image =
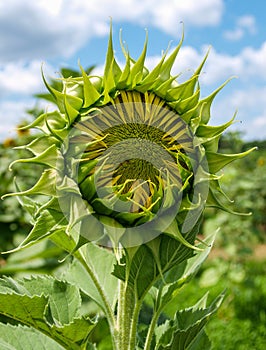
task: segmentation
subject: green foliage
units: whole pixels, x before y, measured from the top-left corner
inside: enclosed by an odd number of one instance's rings
[[[47,258],[63,258],[65,265],[51,276],[45,275],[20,278],[3,277],[0,281],[0,302],[1,326],[10,336],[17,330],[24,344],[40,336],[39,348],[49,345],[51,349],[94,350],[151,350],[188,350],[211,349],[211,344],[204,326],[221,305],[224,292],[207,304],[207,294],[188,308],[177,305],[169,311],[178,295],[195,276],[207,257],[214,240],[214,234],[198,244],[197,239],[205,206],[223,209],[232,212],[223,201],[225,195],[220,186],[220,172],[224,166],[249,154],[252,150],[227,154],[217,152],[218,141],[222,134],[232,123],[234,118],[220,126],[208,126],[212,101],[224,84],[201,101],[198,79],[207,55],[188,81],[179,85],[170,72],[184,38],[170,55],[164,54],[158,65],[150,73],[145,67],[147,39],[140,57],[135,61],[120,43],[126,59],[126,66],[122,70],[114,59],[111,29],[103,78],[89,76],[90,68],[86,71],[81,67],[81,72],[62,69],[62,78],[48,82],[43,78],[49,93],[36,96],[54,102],[59,108],[53,112],[39,114],[37,110],[32,112],[35,118],[30,125],[22,129],[35,128],[41,130],[26,146],[18,148],[22,152],[30,152],[32,157],[21,155],[20,159],[12,162],[11,167],[20,171],[36,163],[42,167],[37,181],[35,175],[32,187],[15,181],[13,193],[3,196],[11,198],[18,196],[20,203],[27,211],[33,227],[18,247],[10,251],[11,257],[3,270],[7,273],[29,269],[27,257],[33,260],[41,258],[47,262]],[[135,121],[145,127],[155,120],[161,125],[156,130],[161,142],[172,162],[169,168],[165,164],[147,173],[138,170],[144,164],[137,159],[137,171],[128,172],[120,185],[113,172],[110,184],[102,183],[100,187],[112,195],[103,199],[97,192],[95,179],[100,171],[97,167],[104,150],[113,153],[107,140],[109,132],[101,134],[101,123],[111,126],[114,119],[124,131]],[[146,240],[143,232],[133,235],[142,224],[154,224],[153,219],[157,217],[155,235]],[[0,343],[5,349],[20,348],[16,337],[9,341],[5,335],[0,336]],[[131,205],[129,210],[116,210],[114,203],[119,200]],[[143,309],[148,306],[151,312],[151,322],[144,322]],[[128,182],[144,181],[148,190],[141,184],[127,189]],[[171,181],[171,171],[182,174],[176,183]],[[45,251],[47,239],[59,248]],[[104,114],[102,107],[115,108],[116,113]],[[175,191],[180,201],[180,208],[176,210]],[[151,137],[155,152],[158,139]],[[121,101],[134,108],[121,108]],[[146,133],[136,136],[146,142]],[[116,144],[121,141],[119,132],[114,139]],[[37,254],[32,251],[33,246],[41,250]],[[167,105],[167,115],[160,107]],[[174,206],[173,219],[168,214]],[[170,137],[171,132],[176,133],[176,139]],[[160,205],[166,214],[160,215]],[[165,122],[170,129],[162,129]],[[133,138],[125,132],[127,140]],[[187,153],[195,151],[191,157]],[[209,191],[204,191],[204,183]]]
[[[103,323],[102,319],[90,320],[92,315],[83,308],[82,295],[86,295],[90,302],[96,302],[108,318],[115,316],[117,298],[116,281],[115,277],[110,273],[114,266],[114,256],[104,249],[89,243],[82,247],[80,251],[76,253],[76,259],[70,266],[69,270],[63,273],[63,279],[57,279],[48,276],[25,278],[21,280],[9,278],[2,279],[0,283],[0,313],[16,323],[23,339],[27,339],[30,329],[34,327],[34,337],[40,332],[46,336],[52,338],[60,345],[67,349],[84,349],[87,344],[98,341],[93,329],[99,327],[98,322]],[[198,305],[199,311],[195,307],[189,311],[180,312],[173,321],[168,321],[164,327],[165,332],[173,332],[175,339],[179,339],[181,331],[182,337],[182,342],[188,341],[192,343],[198,336],[198,330],[202,328],[211,313],[215,311],[217,302],[206,308],[206,299]],[[194,257],[189,264],[179,276],[178,283],[174,283],[173,276],[165,275],[165,279],[170,282],[158,284],[158,291],[156,299],[156,306],[162,311],[171,297],[178,289],[192,278],[207,256],[207,252],[203,251]],[[155,267],[151,270],[145,271],[145,277],[149,281],[157,279],[153,272],[158,269],[156,260],[152,254],[151,264]],[[185,334],[182,330],[182,320],[186,314],[190,315],[191,328],[186,329]],[[67,236],[61,234],[60,239],[63,246],[71,248]],[[98,339],[99,345],[98,349],[104,348],[103,339]],[[132,259],[132,265],[136,264],[139,259],[136,254]],[[136,288],[136,297],[143,299],[144,295],[139,293]],[[157,345],[165,344],[165,335]],[[47,340],[41,336],[41,343],[46,344]],[[14,326],[10,326],[10,333],[14,332]],[[141,293],[147,294],[149,288]],[[0,338],[3,344],[6,338]],[[193,316],[193,323],[191,319],[190,311]],[[26,328],[18,325],[24,325],[31,328]],[[186,256],[182,260],[186,263]],[[110,328],[106,336],[109,337]],[[109,327],[112,322],[109,318]],[[189,250],[186,246],[184,249]]]
[[[232,195],[239,198],[242,209],[253,209],[253,216],[228,218],[228,213],[215,213],[215,221],[210,210],[205,220],[205,230],[213,230],[221,226],[216,244],[226,245],[229,256],[236,257],[234,262],[218,260],[211,261],[203,271],[200,267],[210,252],[210,247],[196,254],[187,247],[177,244],[174,239],[165,237],[127,253],[120,262],[107,250],[91,244],[84,244],[72,262],[59,279],[46,276],[20,280],[4,279],[0,285],[0,302],[1,312],[5,317],[0,324],[1,335],[0,344],[2,349],[88,349],[113,350],[110,323],[106,314],[116,316],[118,291],[117,286],[117,278],[128,281],[135,291],[136,300],[144,301],[142,314],[148,309],[150,316],[138,325],[138,349],[144,348],[150,326],[154,324],[154,334],[151,338],[151,346],[158,349],[184,349],[182,342],[190,342],[188,349],[198,350],[211,348],[209,337],[215,350],[252,348],[260,350],[264,349],[266,290],[265,273],[258,264],[248,263],[243,266],[236,261],[241,259],[234,249],[243,254],[249,244],[263,239],[264,211],[263,188],[265,169],[264,152],[256,152],[249,160],[230,167],[230,171],[225,175],[222,183]],[[76,243],[60,230],[50,234],[51,241],[40,240],[38,244],[10,254],[8,262],[2,269],[4,274],[28,271],[40,271],[47,272],[51,263],[51,270],[58,265],[58,257],[64,257],[62,251],[74,252]],[[217,304],[213,301],[212,306],[201,305],[202,311],[189,310],[188,306],[196,302],[200,290],[201,294],[210,287],[213,288],[211,298],[226,287],[230,296],[229,300],[218,313],[218,317],[211,321],[207,328],[208,337],[205,331],[199,331]],[[37,202],[24,198],[24,205],[32,215],[39,209]],[[172,257],[170,249],[176,253],[177,260],[172,260],[170,266],[164,251],[168,251]],[[190,281],[200,269],[200,277],[192,282]],[[210,237],[206,242],[210,246],[214,238]],[[241,181],[237,181],[239,172],[243,174]],[[125,269],[125,262],[130,263],[131,268]],[[95,314],[102,315],[95,320]],[[169,339],[173,340],[172,345],[168,344]],[[254,185],[250,178],[256,179]],[[237,242],[232,248],[232,241]],[[232,234],[237,235],[233,241]],[[146,310],[147,301],[150,307]],[[186,238],[192,242],[194,238]]]
[[[164,328],[164,331],[157,341],[155,349],[161,350],[165,349],[165,350],[200,349],[200,346],[204,345],[206,350],[210,349],[211,345],[205,333],[202,331],[209,318],[218,308],[223,298],[222,294],[206,309],[206,296],[202,299],[194,306],[176,313],[174,319],[166,324],[161,325],[160,327]]]
[[[81,298],[78,287],[69,284],[63,281],[57,280],[51,277],[41,277],[21,280],[14,280],[10,278],[5,278],[1,280],[0,289],[0,313],[22,324],[35,329],[53,339],[59,344],[66,348],[76,349],[80,349],[80,345],[84,344],[94,326],[93,322],[81,315],[80,311],[81,305]],[[27,333],[27,328],[19,328],[22,334],[24,329]]]
[[[30,166],[21,166],[20,169],[17,168],[12,172],[8,170],[11,161],[15,159],[18,156],[25,156],[25,152],[18,150],[19,155],[16,155],[11,147],[18,146],[30,138],[27,136],[22,136],[17,140],[6,140],[4,144],[0,145],[0,197],[9,191],[14,191],[14,176],[20,184],[27,186],[32,186],[41,170],[39,168]],[[13,233],[17,231],[21,231],[26,233],[30,226],[28,216],[15,198],[10,198],[5,201],[0,200],[0,229],[1,233],[0,240],[0,245],[1,251],[10,249],[14,247],[13,237]]]
[[[0,332],[1,336],[0,345],[2,350],[26,350],[24,349],[31,350],[63,350],[64,348],[60,345],[50,338],[32,328],[27,327],[23,326],[12,326],[8,324],[0,324]]]
[[[203,293],[210,290],[210,298],[214,297],[218,291],[226,289],[226,299],[219,309],[215,318],[212,318],[206,328],[206,331],[212,343],[212,350],[255,349],[262,350],[265,346],[265,334],[266,328],[265,324],[266,314],[266,279],[265,258],[262,260],[251,260],[247,259],[237,263],[219,258],[212,258],[205,263],[197,276],[187,285],[185,289],[181,290],[175,298],[174,297],[164,311],[168,315],[173,316],[173,311],[177,305],[186,308],[197,300],[199,293]]]
[[[231,278],[233,266],[224,275],[218,282],[218,286],[225,285],[230,292],[230,300],[219,310],[217,318],[212,320],[208,326],[207,330],[213,342],[213,348],[216,350],[223,350],[227,349],[232,350],[236,348],[241,350],[250,349],[263,350],[265,347],[265,336],[266,328],[265,324],[266,314],[266,288],[266,279],[265,260],[263,261],[247,261],[241,266],[244,273],[238,282]],[[222,336],[223,342],[220,341]]]
[[[251,253],[253,248],[256,244],[265,242],[266,238],[265,234],[266,230],[266,219],[265,215],[266,209],[266,191],[265,187],[266,179],[266,152],[262,150],[258,150],[242,161],[229,166],[227,171],[220,180],[222,188],[228,193],[230,198],[235,202],[235,210],[242,213],[251,214],[246,216],[235,216],[232,221],[231,215],[226,212],[222,212],[214,209],[206,211],[204,219],[203,232],[210,232],[220,227],[222,232],[217,236],[217,244],[226,248],[228,253],[232,258],[241,259],[241,255]]]

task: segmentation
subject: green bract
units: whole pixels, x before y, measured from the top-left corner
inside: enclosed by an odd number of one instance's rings
[[[218,172],[230,162],[244,156],[249,152],[227,155],[217,153],[219,137],[233,122],[234,118],[222,126],[209,126],[211,103],[224,84],[206,98],[200,99],[199,76],[207,55],[188,81],[180,84],[170,72],[182,44],[183,38],[171,54],[165,53],[158,64],[150,72],[145,66],[147,38],[142,52],[138,59],[134,60],[121,42],[121,46],[126,60],[123,70],[115,60],[112,41],[111,30],[103,77],[88,76],[82,68],[80,77],[62,78],[63,87],[60,91],[55,89],[43,78],[58,107],[57,111],[41,114],[28,128],[36,128],[42,131],[33,142],[24,147],[34,154],[31,159],[21,159],[16,162],[38,163],[44,164],[47,168],[33,188],[11,194],[18,196],[34,217],[35,225],[22,246],[30,244],[50,235],[62,231],[66,232],[76,241],[76,249],[87,241],[95,241],[102,245],[117,247],[121,245],[128,247],[151,241],[159,235],[164,234],[179,241],[189,247],[194,247],[195,229],[201,218],[204,207],[213,206],[225,209],[222,199],[227,198],[220,188]],[[47,200],[40,203],[31,200],[29,195],[47,195]]]

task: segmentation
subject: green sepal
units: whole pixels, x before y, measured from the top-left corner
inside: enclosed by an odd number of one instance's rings
[[[13,148],[18,150],[20,149],[24,149],[30,151],[33,155],[37,156],[39,155],[48,148],[52,146],[53,145],[55,145],[59,147],[60,145],[57,139],[52,136],[43,135],[41,136],[37,135],[39,136],[33,140],[28,144],[20,146]]]
[[[104,228],[108,236],[112,243],[112,246],[114,249],[119,246],[120,240],[124,234],[126,230],[126,228],[124,227],[116,220],[107,216],[100,215],[99,218],[100,222],[104,225]]]
[[[105,199],[98,198],[96,198],[92,200],[91,203],[96,212],[101,215],[108,215],[108,216],[113,214],[113,210],[108,206],[108,201],[103,200]]]
[[[212,138],[217,136],[224,132],[227,128],[233,124],[233,123],[235,119],[236,115],[235,113],[231,120],[230,119],[227,123],[217,126],[204,125],[204,124],[198,126],[196,133],[197,137],[199,137],[205,139],[208,141]]]
[[[222,169],[225,166],[235,160],[240,159],[246,156],[253,151],[257,149],[257,147],[254,147],[244,152],[236,154],[224,154],[211,152],[207,151],[206,154],[209,170],[212,173],[216,173]]]
[[[227,212],[231,214],[243,216],[247,216],[251,215],[251,212],[245,213],[237,212],[224,205],[219,198],[219,194],[220,196],[223,195],[224,197],[224,194],[222,194],[215,189],[213,189],[210,185],[210,187],[207,200],[206,203],[206,207],[210,207],[219,209]]]
[[[197,103],[194,107],[190,109],[183,113],[182,112],[181,118],[191,127],[193,134],[194,132],[193,126],[194,127],[193,123],[198,119],[200,119],[198,115],[198,117],[194,117],[196,110],[197,112],[198,104],[200,103]]]
[[[200,95],[200,90],[198,89],[197,88],[196,92],[187,98],[177,102],[170,102],[169,104],[173,109],[178,110],[179,114],[183,115],[196,107],[198,103]]]
[[[113,46],[112,33],[112,20],[110,23],[110,30],[109,35],[108,46],[107,50],[105,66],[104,71],[104,77],[105,77],[110,74],[112,74],[113,80],[116,82],[118,82],[121,74],[121,70],[115,59],[114,54]]]
[[[88,201],[90,201],[94,196],[96,192],[94,176],[87,176],[80,184],[79,182],[79,186],[82,193],[87,200]]]
[[[98,217],[94,216],[92,212],[93,209],[87,204],[87,212],[82,208],[80,215],[77,214],[71,215],[68,219],[69,222],[66,228],[66,233],[70,235],[76,243],[75,249],[70,253],[72,254],[84,244],[90,242],[96,242],[100,241],[103,237],[105,233],[104,228]]]
[[[171,102],[172,101],[177,102],[178,100],[185,99],[192,96],[194,94],[194,90],[197,82],[198,82],[198,76],[194,76],[194,74],[190,79],[176,86],[169,89],[166,95],[166,100]]]
[[[29,197],[24,195],[25,196],[18,196],[17,198],[21,206],[25,209],[26,209],[32,218],[35,218],[38,211],[41,206],[37,201]],[[15,180],[15,185],[16,191],[20,192],[20,189]]]
[[[163,62],[160,73],[160,78],[162,81],[166,81],[170,79],[171,78],[170,73],[171,75],[171,71],[176,59],[178,53],[183,43],[184,37],[184,29],[183,27],[182,35],[180,40],[177,46],[172,53],[166,60],[167,61]]]
[[[49,167],[55,169],[60,168],[58,169],[62,169],[63,165],[63,160],[62,156],[58,150],[56,145],[52,145],[41,153],[33,158],[19,159],[12,162],[9,167],[9,170],[11,170],[14,164],[21,163],[34,163],[48,166]]]
[[[73,101],[69,101],[69,94],[68,96],[65,92],[64,94],[64,107],[65,113],[67,117],[67,127],[70,127],[73,123],[79,114],[79,110],[82,107],[83,100],[81,100],[82,102],[80,102],[79,109],[76,109],[71,103]],[[75,96],[71,96],[72,98]]]
[[[226,123],[222,125],[216,126],[203,125],[203,124],[199,125],[196,130],[196,134],[198,137],[198,141],[200,144],[204,144],[204,147],[206,151],[216,153],[218,149],[219,145],[219,141],[222,134],[227,128],[233,124],[236,114],[236,112],[231,120],[230,120]]]
[[[28,235],[18,247],[8,252],[15,252],[34,244],[48,237],[55,232],[59,230],[66,229],[66,220],[62,213],[52,210],[47,209],[43,210],[39,217],[37,218],[33,228]]]
[[[157,95],[162,98],[166,99],[167,102],[168,100],[166,97],[167,92],[170,89],[173,82],[174,80],[175,82],[176,77],[172,77],[168,79],[170,80],[163,81],[159,80],[157,84],[153,87],[152,91]],[[169,100],[172,101],[172,98]]]
[[[81,70],[84,83],[83,85],[84,93],[84,97],[83,108],[85,108],[89,107],[94,104],[94,103],[100,99],[101,95],[95,87],[91,82],[89,77],[88,76],[81,65],[80,66],[80,70]]]
[[[191,244],[184,238],[180,231],[176,221],[174,219],[173,222],[169,225],[167,229],[164,230],[164,233],[177,240],[184,245],[189,248],[197,251],[201,251],[202,249]]]
[[[217,136],[212,138],[209,140],[205,142],[204,143],[204,147],[206,151],[213,152],[217,152],[219,148],[219,140],[220,142],[221,135],[217,135]]]
[[[196,116],[200,114],[201,114],[201,123],[203,124],[207,124],[209,121],[211,114],[210,112],[212,103],[217,94],[221,91],[228,82],[232,80],[233,77],[226,81],[218,88],[208,96],[201,100],[200,101],[198,105],[198,109],[196,112]]]
[[[9,193],[3,196],[2,198],[13,196],[35,195],[38,194],[50,196],[55,196],[57,195],[56,186],[56,180],[57,174],[56,176],[56,171],[52,169],[48,169],[43,172],[40,178],[35,185],[31,188],[27,190],[19,192]]]
[[[108,72],[104,75],[103,80],[104,89],[103,94],[103,100],[101,101],[101,105],[103,106],[107,104],[112,101],[110,94],[114,91],[116,87],[116,83],[113,72],[113,66],[115,61],[113,58],[113,61],[111,61]]]
[[[212,188],[213,192],[219,193],[219,195],[222,195],[226,201],[228,201],[230,203],[234,203],[234,200],[229,198],[229,197],[223,190],[221,186],[219,181],[223,176],[223,174],[221,174],[220,178],[218,178],[210,183],[210,187]]]
[[[141,82],[140,84],[135,87],[135,90],[144,93],[147,91],[153,91],[153,88],[158,85],[158,81],[157,80],[160,74],[162,65],[166,57],[166,53],[165,53],[159,62],[153,69],[151,72],[149,72]]]
[[[119,80],[117,84],[117,88],[120,89],[126,89],[128,86],[128,82],[130,75],[130,57],[128,52],[126,56],[126,61],[125,66],[120,76]]]
[[[24,129],[37,128],[47,134],[50,134],[50,130],[48,129],[47,124],[48,123],[50,128],[57,131],[59,130],[63,130],[66,126],[66,121],[62,114],[58,111],[54,110],[56,111],[48,112],[44,113],[39,116],[31,123],[22,129]]]
[[[134,213],[128,212],[121,212],[117,214],[115,214],[115,218],[120,222],[123,222],[124,224],[129,223],[131,225],[138,220],[145,216],[145,212]]]
[[[145,61],[147,49],[148,37],[147,31],[146,33],[146,37],[143,50],[141,54],[136,62],[131,69],[132,82],[131,85],[132,89],[134,89],[136,85],[140,83],[143,78],[144,63]]]
[[[82,106],[83,102],[83,100],[79,97],[67,94],[65,92],[61,92],[53,88],[46,80],[42,69],[42,76],[44,83],[48,90],[51,94],[54,97],[59,109],[61,112],[65,112],[67,106],[69,109],[68,113],[70,110],[70,106],[69,108],[70,105],[72,110],[79,111]],[[68,79],[63,79],[64,82]]]

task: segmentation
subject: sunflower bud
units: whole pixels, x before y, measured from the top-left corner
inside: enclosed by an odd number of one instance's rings
[[[251,151],[227,155],[217,153],[219,137],[233,122],[234,117],[222,126],[208,126],[211,105],[216,95],[226,83],[206,98],[200,99],[199,76],[207,56],[189,79],[181,84],[170,73],[184,38],[169,56],[166,52],[158,63],[150,72],[145,66],[147,38],[140,56],[136,61],[131,57],[129,52],[122,46],[126,61],[124,68],[120,68],[114,57],[111,30],[109,41],[103,77],[88,76],[81,66],[81,76],[62,79],[62,90],[58,91],[44,81],[58,107],[57,111],[42,114],[30,126],[41,130],[43,134],[38,134],[33,142],[25,147],[33,153],[34,157],[20,161],[44,164],[47,168],[33,188],[12,195],[25,196],[39,194],[48,196],[48,200],[37,207],[37,222],[25,243],[29,243],[41,226],[41,222],[46,221],[42,236],[63,230],[74,238],[78,247],[81,243],[81,237],[107,246],[117,247],[121,245],[125,247],[136,246],[152,240],[162,234],[167,235],[194,249],[195,229],[199,223],[205,206],[215,206],[226,210],[220,197],[225,197],[219,185],[219,172],[227,163],[244,156]]]

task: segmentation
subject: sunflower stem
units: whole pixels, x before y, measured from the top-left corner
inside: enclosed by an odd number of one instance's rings
[[[150,350],[151,348],[151,344],[154,334],[154,330],[156,326],[158,319],[160,315],[160,311],[158,308],[158,310],[154,312],[151,322],[149,326],[147,336],[145,341],[144,350]]]
[[[136,344],[137,327],[138,323],[139,314],[142,303],[139,300],[135,305],[132,317],[131,327],[130,334],[130,345],[129,349],[131,350],[135,350]]]
[[[120,281],[119,284],[118,307],[117,324],[118,334],[118,350],[131,350],[135,349],[135,341],[134,342],[134,347],[131,347],[130,342],[131,344],[131,328],[133,319],[133,315],[135,310],[135,300],[133,291],[131,287],[127,283]],[[133,335],[135,339],[137,335]]]

